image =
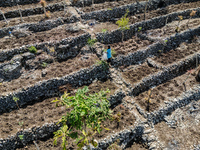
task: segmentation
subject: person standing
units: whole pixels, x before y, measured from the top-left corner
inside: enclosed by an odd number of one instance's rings
[[[107,59],[108,57],[107,62],[110,63],[112,58],[110,45],[108,45],[107,54]]]

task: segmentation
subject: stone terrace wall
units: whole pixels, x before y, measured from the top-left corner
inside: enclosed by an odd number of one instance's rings
[[[158,42],[151,45],[145,49],[139,50],[133,53],[131,53],[125,56],[118,56],[118,57],[113,59],[112,64],[114,66],[121,66],[123,65],[128,66],[133,64],[137,64],[149,57],[155,56],[158,52],[159,50],[164,49],[164,51],[168,51],[179,46],[180,43],[187,41],[185,40],[190,40],[192,39],[194,35],[200,35],[200,26],[194,29],[191,29],[187,30],[184,32],[177,34],[174,35],[168,38],[167,37],[167,42],[165,47],[162,43]]]
[[[39,23],[28,23],[28,24],[26,23],[14,26],[4,28],[0,29],[0,38],[2,38],[6,36],[9,36],[9,31],[13,31],[15,29],[20,29],[24,28],[28,30],[28,31],[37,32],[45,31],[50,30],[61,25],[69,23],[73,23],[79,21],[79,19],[75,16],[74,15],[68,18],[65,18],[61,17],[54,20],[50,20]]]
[[[16,91],[5,96],[1,96],[0,99],[0,106],[1,106],[0,110],[0,114],[4,112],[8,112],[12,110],[13,109],[17,108],[16,104],[13,100],[13,97],[18,97],[19,99],[18,104],[20,107],[44,97],[49,97],[56,96],[59,92],[59,86],[66,85],[64,84],[69,84],[75,87],[89,84],[96,79],[106,79],[109,73],[109,70],[105,69],[104,66],[91,66],[93,67],[87,69],[83,69],[71,75],[68,75],[61,78],[56,78],[38,82],[34,86],[23,89],[20,91]]]
[[[15,56],[13,55],[20,54],[26,52],[27,52],[29,47],[34,46],[38,49],[42,49],[47,50],[46,46],[54,46],[58,47],[60,45],[66,45],[70,46],[73,51],[73,47],[78,46],[78,48],[85,45],[87,42],[88,38],[90,38],[90,34],[86,33],[87,34],[83,34],[77,37],[67,38],[60,41],[48,42],[46,42],[34,44],[22,46],[22,47],[9,50],[4,50],[1,52],[0,53],[0,62],[1,62],[12,59]],[[58,54],[59,56],[59,53]]]
[[[167,17],[168,19],[168,23],[173,21],[178,20],[178,16],[183,16],[184,19],[186,19],[190,17],[190,14],[192,10],[196,10],[196,17],[199,18],[200,12],[200,8],[195,8],[197,9],[190,9],[183,11],[173,13],[158,17],[148,20],[141,22],[136,23],[131,25],[129,30],[125,30],[124,33],[124,40],[130,39],[133,36],[138,32],[138,28],[141,27],[143,31],[151,29],[154,29],[159,28],[164,26],[166,22]],[[111,31],[113,32],[107,33],[97,33],[97,37],[98,41],[104,41],[104,44],[109,44],[114,43],[121,42],[122,36],[121,30],[119,29],[115,30]]]
[[[113,20],[113,19],[122,17],[126,12],[127,9],[129,9],[129,14],[133,15],[136,14],[143,13],[146,3],[147,2],[143,1],[142,2],[130,4],[114,8],[111,10],[104,10],[94,11],[90,13],[86,13],[81,15],[82,18],[87,20],[90,19],[95,19],[101,21],[106,21]],[[148,10],[154,10],[158,8],[159,8],[172,4],[178,4],[182,2],[186,3],[187,2],[193,2],[190,0],[165,0],[167,1],[161,0],[151,0],[148,5]],[[198,0],[194,0],[192,1],[196,1]]]
[[[44,11],[43,7],[38,7],[34,8],[30,8],[22,10],[21,11],[23,17],[25,16],[29,16],[39,14],[43,14],[44,12]],[[64,10],[64,7],[62,3],[54,3],[56,4],[51,4],[46,7],[46,10],[51,12],[60,11]],[[7,12],[4,12],[5,17],[7,18],[11,18],[20,17],[19,10],[11,10]],[[1,14],[0,16],[0,20],[4,20],[3,16]]]

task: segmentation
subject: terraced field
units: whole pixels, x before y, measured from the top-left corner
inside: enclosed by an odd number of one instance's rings
[[[158,149],[191,149],[196,150],[200,149],[200,135],[199,131],[200,123],[200,89],[198,75],[200,60],[200,1],[196,0],[170,0],[166,1],[160,0],[149,1],[133,0],[83,0],[77,1],[47,0],[46,10],[51,15],[45,18],[44,11],[38,0],[5,0],[4,2],[0,1],[0,47],[0,144],[0,150],[36,150],[57,150],[61,149],[59,140],[57,146],[53,146],[53,132],[57,131],[61,126],[58,122],[62,115],[66,114],[66,108],[62,106],[56,107],[52,101],[67,92],[73,95],[80,88],[86,86],[94,93],[108,88],[111,92],[107,96],[114,114],[121,113],[120,122],[106,121],[102,123],[112,130],[104,131],[95,137],[98,142],[98,149],[110,149],[116,145],[119,149],[133,150]],[[112,62],[106,67],[101,62],[103,52],[109,44],[114,52]],[[128,8],[129,29],[121,31],[115,22],[125,15]],[[77,149],[77,147],[70,139],[67,149]],[[89,46],[88,38],[98,39],[93,46]],[[34,47],[38,50],[34,53],[30,52],[30,47]],[[145,6],[148,10],[144,16]],[[23,139],[19,139],[19,135],[23,135]],[[19,99],[16,103],[13,99]]]

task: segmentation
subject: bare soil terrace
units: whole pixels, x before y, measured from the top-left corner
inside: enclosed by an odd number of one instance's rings
[[[67,31],[66,26],[67,25],[62,25],[64,26],[60,26],[51,30],[41,32],[31,33],[32,34],[25,37],[22,37],[18,38],[14,37],[1,39],[0,44],[1,49],[0,50],[10,49],[20,47],[24,45],[26,45],[38,43],[45,42],[50,41],[48,42],[55,41],[59,41],[68,37],[74,37],[84,33],[85,32],[81,30],[75,33]]]
[[[27,106],[18,110],[15,110],[9,113],[5,113],[1,115],[0,116],[0,121],[2,126],[0,130],[0,138],[6,138],[10,135],[13,135],[24,128],[24,129],[26,129],[30,128],[44,125],[45,123],[49,123],[58,122],[61,117],[61,116],[66,114],[66,107],[64,106],[60,106],[56,107],[56,103],[51,102],[56,99],[60,99],[60,97],[51,97],[53,98],[44,99],[40,99],[36,101],[38,102],[32,102],[35,104],[29,105]],[[109,80],[105,81],[96,81],[89,85],[88,87],[90,91],[89,93],[93,93],[98,92],[101,90],[105,90],[109,89],[110,91],[111,92],[107,94],[107,97],[114,94],[114,93],[117,89],[116,85],[112,82],[112,81]],[[72,87],[69,85],[64,85],[59,88],[60,92],[61,93],[67,92],[72,94],[70,95],[74,95],[77,90],[77,88]],[[20,127],[19,122],[24,122],[23,127]],[[119,129],[124,126],[123,125],[121,121],[119,124],[120,128]],[[129,124],[133,124],[133,122],[128,120]],[[115,128],[115,124],[113,124],[114,126],[110,128]],[[124,119],[127,119],[127,116],[125,116]],[[103,133],[101,136],[104,135]],[[79,87],[82,88],[84,87]]]
[[[51,64],[47,64],[47,67],[42,69],[30,70],[24,70],[24,73],[17,79],[12,80],[9,82],[5,82],[1,83],[0,87],[1,95],[5,94],[5,93],[17,90],[24,88],[28,85],[30,86],[33,85],[39,81],[47,80],[52,78],[61,77],[71,74],[81,69],[86,68],[96,63],[98,59],[97,55],[91,54],[87,55],[89,56],[83,57],[84,55],[79,54],[77,57],[70,59],[66,60],[68,61],[59,62],[55,61],[55,62]],[[42,77],[42,72],[45,71],[46,76],[44,77]]]
[[[9,93],[25,89],[29,86],[32,86],[41,81],[61,77],[72,74],[84,68],[88,68],[101,59],[97,57],[96,52],[83,52],[79,50],[77,55],[60,63],[54,56],[40,50],[41,54],[36,54],[34,59],[28,60],[23,66],[20,77],[7,82],[0,83],[0,94],[5,96]],[[200,136],[199,129],[199,122],[200,118],[199,113],[199,101],[193,101],[189,104],[181,108],[177,108],[173,113],[165,115],[164,121],[157,123],[152,128],[156,130],[156,135],[161,143],[163,149],[195,149],[194,145],[198,145]],[[51,101],[57,98],[66,91],[73,95],[78,89],[68,84],[59,87],[59,92],[57,97],[38,99],[22,108],[6,113],[0,114],[0,138],[6,138],[22,130],[18,122],[24,122],[23,127],[26,129],[41,126],[45,124],[59,121],[62,115],[66,114],[66,109],[62,106],[56,107]],[[169,102],[173,102],[175,98],[199,84],[195,78],[196,74],[188,74],[192,71],[183,69],[184,73],[177,74],[177,77],[162,83],[152,88],[152,96],[149,104],[147,103],[148,91],[141,92],[138,96],[132,97],[134,111],[137,111],[135,104],[142,108],[146,112],[158,111]],[[38,32],[19,39],[13,37],[0,39],[0,51],[14,48],[18,48],[25,45],[43,42],[55,42],[70,37],[75,37],[87,32],[95,36],[95,32],[102,32],[102,29],[107,29],[109,32],[118,26],[114,23],[120,18],[112,18],[112,21],[109,20],[104,23],[98,23],[86,30],[81,30],[75,33],[70,32],[66,29],[68,25],[61,25],[48,31]],[[108,97],[114,94],[117,90],[121,90],[126,94],[138,83],[144,81],[142,80],[164,69],[157,69],[145,62],[142,65],[120,66],[114,69],[121,75],[123,80],[131,84],[128,86],[123,83],[114,82],[118,75],[111,71],[113,66],[109,65],[111,74],[110,78],[104,81],[100,81],[96,80],[92,83],[88,85],[91,94],[108,88],[111,92]],[[200,39],[197,35],[192,41],[188,41],[181,43],[178,47],[167,52],[158,52],[158,56],[151,58],[155,63],[166,67],[187,57],[199,51],[200,43]],[[135,125],[138,116],[125,107],[126,99],[122,99],[122,104],[120,104],[113,109],[114,114],[121,113],[120,122],[107,120],[102,123],[111,130],[103,130],[101,134],[96,136],[97,140],[103,139],[110,135],[121,131]],[[111,49],[115,51],[115,57],[122,55],[126,56],[131,53],[144,49],[154,43],[147,40],[142,40],[136,36],[126,41],[111,44]],[[146,19],[157,17],[174,12],[181,11],[191,8],[198,8],[200,1],[197,2],[185,3],[163,7],[159,9],[147,12]],[[145,31],[148,36],[155,39],[165,38],[175,34],[175,29],[179,21],[174,21],[161,28]],[[135,3],[135,0],[118,1],[101,3],[79,8],[82,11],[86,13],[98,10],[107,9],[107,10],[127,4]],[[53,19],[63,16],[63,11],[52,12],[50,19],[44,19],[43,14],[23,17],[24,23],[37,22]],[[53,132],[51,137],[40,141],[36,141],[41,150],[60,150],[61,139],[58,142],[58,146],[53,146]],[[143,150],[151,148],[143,143],[143,139],[135,139],[125,148],[128,150],[134,149]],[[143,21],[144,15],[143,13],[129,16],[130,24]],[[38,63],[42,57],[48,57],[53,61],[43,67]],[[199,18],[189,20],[189,28],[196,28],[200,23]],[[187,23],[188,19],[180,21],[180,33],[188,29]],[[8,26],[21,25],[20,18],[11,18]],[[20,5],[21,9],[40,7],[40,4]],[[138,121],[146,128],[149,122],[145,117],[140,114],[142,119]],[[17,148],[20,150],[24,149],[35,150],[35,144],[31,143],[23,148]],[[17,10],[17,6],[12,7],[0,7],[3,12],[11,10]],[[77,149],[76,145],[72,143],[74,141],[70,140],[67,149]],[[46,2],[49,4],[55,4],[63,0],[54,0]],[[4,21],[0,21],[0,28],[4,27]],[[182,84],[187,79],[185,86]],[[90,20],[85,22],[88,24]],[[189,69],[195,69],[193,63],[193,68]],[[140,121],[145,119],[145,122]],[[8,62],[6,61],[0,64]]]

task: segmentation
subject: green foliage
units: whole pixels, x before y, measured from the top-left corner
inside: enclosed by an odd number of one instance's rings
[[[22,140],[24,139],[24,135],[19,135],[17,136],[21,139],[19,140]]]
[[[40,65],[44,68],[46,68],[48,64],[49,63],[44,62]]]
[[[22,127],[24,123],[23,121],[18,123],[20,124],[19,125]]]
[[[62,137],[62,143],[61,148],[62,146],[63,150],[68,150],[66,148],[67,142],[66,138],[69,136],[69,132],[68,127],[67,125],[64,125],[60,128],[62,129],[60,129],[55,132],[54,133],[54,143],[52,144],[57,145],[57,139],[60,137]]]
[[[97,61],[96,64],[96,65],[100,65],[105,69],[103,70],[108,70],[109,66],[107,62],[103,60],[99,60],[101,61]]]
[[[88,93],[89,91],[88,87],[84,87],[83,89],[78,89],[78,90],[75,95],[76,96],[70,96],[66,93],[62,96],[60,100],[56,100],[52,101],[55,102],[59,105],[65,105],[67,110],[68,110],[66,115],[61,117],[63,118],[60,120],[64,125],[61,129],[54,133],[54,144],[56,144],[58,138],[62,136],[62,144],[63,150],[67,143],[66,142],[66,137],[69,137],[73,139],[76,139],[76,142],[80,150],[83,146],[90,144],[89,143],[96,147],[98,143],[94,140],[94,136],[97,132],[100,133],[103,128],[101,124],[102,121],[108,118],[110,118],[111,112],[109,108],[110,104],[106,97],[106,94],[109,93],[109,90],[103,91],[101,89],[101,91],[97,93],[91,94]],[[70,125],[70,129],[65,125],[67,121]]]
[[[106,9],[109,10],[113,10],[110,8]]]
[[[37,53],[37,49],[33,46],[32,46],[28,48],[29,50],[29,52],[33,53]]]
[[[89,38],[87,42],[88,46],[92,47],[97,41],[97,39],[93,39]]]
[[[127,8],[126,13],[121,19],[120,17],[120,21],[119,19],[116,23],[119,27],[121,30],[126,30],[131,28],[128,26],[129,20],[129,18],[127,18],[127,16],[129,12],[129,11]]]
[[[139,33],[142,29],[142,27],[138,27],[138,31]]]
[[[116,51],[113,49],[111,49],[111,54],[114,58],[116,55]]]
[[[105,33],[107,32],[107,29],[102,29],[102,32]]]
[[[19,98],[14,96],[13,99],[15,102],[19,101]]]

